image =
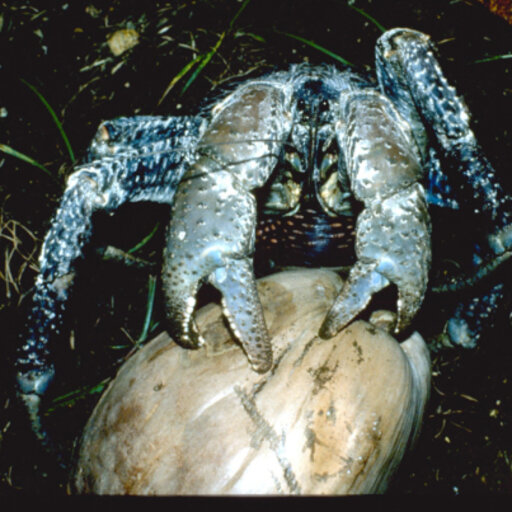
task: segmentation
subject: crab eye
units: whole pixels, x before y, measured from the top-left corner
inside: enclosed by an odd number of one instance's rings
[[[326,99],[322,100],[319,106],[319,110],[320,112],[324,112],[328,110],[329,108],[329,104],[328,100],[324,100]]]
[[[305,109],[305,103],[304,99],[299,99],[297,102],[297,110],[301,112],[303,112]]]

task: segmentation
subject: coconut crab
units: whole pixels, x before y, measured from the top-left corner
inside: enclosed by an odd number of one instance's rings
[[[475,280],[509,254],[512,244],[512,199],[503,189],[470,129],[468,111],[442,74],[427,35],[402,27],[385,32],[376,44],[376,84],[355,72],[325,66],[315,67],[303,64],[241,84],[207,111],[195,116],[173,117],[138,116],[103,122],[82,163],[69,178],[65,191],[43,245],[31,311],[17,361],[18,391],[29,409],[36,432],[44,438],[37,415],[40,401],[55,373],[47,343],[60,333],[73,280],[74,265],[91,233],[93,212],[114,209],[127,202],[150,201],[172,205],[162,275],[172,337],[185,347],[198,348],[202,341],[193,319],[197,289],[206,279],[221,291],[225,315],[255,371],[266,372],[272,367],[272,350],[255,285],[252,260],[257,236],[271,245],[281,244],[284,263],[324,264],[332,261],[352,264],[346,283],[318,332],[323,339],[334,335],[366,308],[375,293],[393,283],[398,289],[396,332],[404,330],[418,313],[427,289],[431,255],[430,207],[467,210],[486,229],[488,239],[475,245]],[[459,306],[445,327],[454,343],[471,346],[503,297],[503,285],[496,283]],[[449,174],[441,164],[448,158],[455,165]],[[356,252],[344,252],[354,244]]]

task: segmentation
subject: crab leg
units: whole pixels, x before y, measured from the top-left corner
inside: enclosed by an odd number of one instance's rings
[[[168,308],[169,330],[175,341],[189,347],[198,347],[202,342],[192,317],[196,300],[195,294],[201,283],[207,279],[223,293],[224,312],[248,356],[251,366],[260,373],[270,369],[272,362],[270,341],[256,289],[255,280],[250,261],[254,251],[256,216],[256,202],[251,190],[263,185],[273,170],[279,158],[283,140],[290,128],[290,114],[284,111],[285,99],[280,88],[263,82],[243,87],[227,98],[214,112],[212,121],[198,145],[197,159],[180,184],[172,211],[172,218],[164,260],[163,279]]]
[[[442,151],[445,160],[454,171],[444,173],[435,157],[427,178],[430,184],[429,202],[451,208],[464,209],[468,203],[472,207],[467,213],[475,224],[481,226],[488,234],[488,243],[478,249],[474,261],[496,260],[512,250],[512,197],[505,192],[492,166],[483,153],[470,126],[470,117],[466,106],[453,87],[449,85],[435,57],[435,50],[427,35],[409,29],[400,28],[387,31],[379,40],[376,47],[377,76],[382,89],[394,102],[400,111],[406,111],[410,119],[417,120],[421,117],[430,125]],[[454,317],[446,324],[446,331],[452,342],[465,346],[474,346],[486,324],[492,324],[496,305],[503,299],[503,286],[497,284],[479,296],[472,297],[457,305]]]
[[[346,127],[338,130],[339,144],[344,153],[352,190],[356,198],[364,203],[364,209],[358,217],[356,228],[356,253],[358,261],[350,271],[348,278],[320,330],[320,335],[325,338],[332,337],[365,308],[374,293],[391,283],[397,285],[398,293],[396,333],[408,325],[421,305],[426,288],[430,261],[430,223],[423,187],[417,182],[421,176],[420,159],[410,129],[388,99],[373,90],[349,94],[341,117],[346,121]]]
[[[489,242],[496,254],[512,248],[512,198],[505,193],[492,166],[483,153],[470,126],[470,115],[463,101],[456,93],[455,89],[449,85],[434,55],[435,50],[428,36],[410,29],[398,28],[384,33],[376,44],[377,75],[382,89],[388,97],[392,98],[399,110],[405,109],[412,119],[424,118],[427,124],[431,126],[440,145],[449,159],[458,165],[458,172],[452,173],[449,177],[451,195],[455,197],[460,204],[464,204],[464,198],[472,197],[472,206],[477,210],[480,221],[486,222],[491,231]]]
[[[128,129],[114,141],[110,133],[115,133],[123,121],[113,121],[102,124],[96,136],[96,148],[103,147],[103,152],[97,149],[90,151],[90,158],[108,154],[116,154],[115,158],[105,156],[82,165],[69,177],[63,196],[44,241],[39,259],[40,272],[36,280],[31,309],[27,322],[27,328],[20,343],[16,365],[18,386],[21,397],[28,406],[34,428],[42,438],[43,434],[38,424],[37,411],[40,400],[54,375],[54,368],[48,345],[50,340],[62,334],[65,310],[73,282],[75,263],[82,255],[83,248],[91,236],[92,214],[99,210],[113,210],[125,202],[150,201],[170,203],[187,165],[186,155],[195,144],[199,136],[203,120],[199,118],[159,118],[153,123],[150,118],[145,118],[144,124],[148,129],[149,137],[141,138]],[[121,150],[124,140],[131,138],[139,143]],[[150,130],[156,123],[159,130]]]

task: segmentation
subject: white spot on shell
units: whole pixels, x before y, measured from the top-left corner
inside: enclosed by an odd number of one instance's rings
[[[215,279],[217,282],[218,283],[222,283],[226,280],[227,276],[227,271],[225,267],[221,268],[216,269],[215,274]]]

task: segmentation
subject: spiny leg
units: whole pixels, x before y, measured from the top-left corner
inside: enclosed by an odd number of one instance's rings
[[[194,144],[197,138],[197,132],[203,130],[206,120],[199,117],[191,116],[176,117],[170,116],[135,116],[131,117],[121,117],[106,121],[100,124],[86,152],[85,161],[89,162],[106,157],[125,154],[135,154],[146,155],[171,149],[177,151],[190,150],[190,144]]]
[[[79,167],[69,178],[59,207],[52,220],[44,241],[39,259],[39,269],[26,329],[18,349],[18,356],[16,364],[18,385],[21,396],[29,407],[31,416],[35,418],[40,399],[54,376],[54,368],[48,346],[50,340],[61,334],[65,312],[74,277],[74,267],[91,235],[91,220],[94,212],[100,210],[114,210],[125,202],[148,201],[171,203],[179,182],[188,165],[188,158],[192,152],[200,132],[203,121],[198,118],[175,118],[169,125],[169,133],[174,133],[173,138],[153,141],[150,146],[157,149],[144,156],[145,147],[90,162]],[[34,429],[38,429],[34,418]]]
[[[506,194],[492,166],[483,153],[470,127],[470,117],[465,105],[453,87],[449,85],[434,55],[434,48],[427,35],[408,29],[392,29],[379,38],[376,48],[377,73],[382,91],[396,103],[398,110],[406,111],[414,123],[420,118],[432,129],[437,141],[445,156],[459,167],[447,176],[451,196],[461,204],[469,202],[482,223],[486,222],[490,228],[494,228],[492,243],[496,244],[496,252],[500,252],[497,246],[501,245],[503,250],[512,246],[512,198]]]
[[[383,34],[376,47],[377,72],[381,88],[396,103],[399,110],[406,111],[414,123],[423,120],[430,126],[437,141],[444,162],[451,172],[446,174],[440,167],[438,158],[430,150],[428,179],[430,190],[429,201],[442,207],[468,209],[467,213],[475,224],[488,233],[487,249],[480,246],[473,261],[485,263],[512,249],[512,198],[504,190],[493,168],[483,153],[470,127],[470,116],[463,102],[448,83],[434,55],[435,50],[427,35],[408,29],[395,29]],[[496,310],[503,295],[502,287],[495,286],[484,293],[461,302],[456,309],[455,316],[447,323],[446,330],[452,341],[465,346],[474,345],[486,324],[491,324],[495,315],[491,309]]]
[[[458,304],[452,317],[446,322],[445,331],[451,341],[465,348],[475,348],[483,330],[493,324],[499,307],[505,296],[505,286],[502,282],[494,285],[484,294],[472,297]]]

